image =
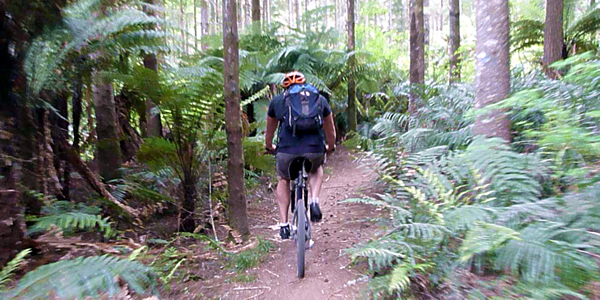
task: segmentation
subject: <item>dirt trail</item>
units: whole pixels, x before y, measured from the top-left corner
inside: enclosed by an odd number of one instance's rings
[[[338,203],[339,201],[356,196],[360,193],[372,193],[376,176],[371,168],[355,161],[349,153],[342,150],[330,157],[325,170],[325,180],[321,194],[321,205],[324,217],[322,222],[313,225],[313,233],[314,247],[307,251],[305,278],[300,280],[296,277],[296,252],[294,243],[289,240],[281,241],[277,231],[270,228],[276,221],[277,213],[274,195],[270,199],[259,204],[251,204],[249,211],[251,225],[254,233],[270,239],[278,249],[271,252],[266,260],[256,268],[248,271],[248,275],[256,278],[251,283],[240,283],[220,284],[218,289],[209,292],[207,286],[199,287],[203,294],[225,299],[362,299],[367,278],[351,265],[350,259],[344,250],[373,237],[377,230],[374,220],[377,215],[376,208],[368,205]]]

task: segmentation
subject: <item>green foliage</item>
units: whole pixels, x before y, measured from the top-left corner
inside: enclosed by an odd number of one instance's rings
[[[6,287],[11,281],[11,277],[15,271],[19,269],[24,262],[26,257],[31,253],[31,249],[26,249],[21,251],[10,261],[0,270],[0,295],[5,291]]]
[[[111,222],[109,222],[109,217],[103,218],[99,215],[92,215],[79,212],[69,212],[60,214],[41,217],[34,220],[36,222],[33,226],[29,228],[29,234],[51,229],[55,226],[64,231],[73,229],[88,230],[92,230],[97,227],[106,237],[110,237],[115,234],[111,226]]]
[[[346,201],[367,203],[385,208],[388,231],[382,237],[351,250],[353,259],[368,259],[371,271],[380,275],[370,283],[371,296],[394,295],[407,295],[412,279],[426,277],[434,289],[440,285],[456,291],[466,288],[455,276],[457,272],[475,270],[484,274],[506,274],[515,284],[508,291],[520,296],[535,298],[545,297],[556,298],[566,295],[581,296],[580,291],[600,276],[593,259],[598,256],[596,228],[600,228],[598,211],[600,207],[595,199],[600,191],[598,180],[591,172],[599,157],[596,134],[599,127],[597,110],[598,64],[594,55],[586,54],[557,63],[555,67],[565,71],[563,81],[549,80],[535,73],[519,77],[513,81],[514,95],[491,108],[503,109],[511,118],[516,137],[513,145],[500,140],[457,134],[469,131],[476,113],[463,113],[470,110],[472,101],[467,97],[449,98],[454,92],[441,88],[425,88],[421,92],[426,101],[417,118],[397,112],[385,113],[372,128],[376,138],[367,155],[375,161],[377,171],[386,188],[385,194]],[[405,270],[419,263],[429,264],[426,269]],[[399,87],[396,94],[403,95],[403,89]],[[441,134],[454,138],[440,139]]]
[[[65,201],[56,201],[49,205],[44,207],[43,212],[47,215],[31,219],[36,223],[28,229],[29,234],[36,233],[49,230],[55,227],[66,233],[73,233],[74,230],[83,230],[90,231],[98,229],[107,238],[114,236],[116,233],[112,227],[112,222],[109,221],[109,217],[102,218],[102,216],[97,214],[101,211],[99,208],[86,205],[82,203],[75,204]]]
[[[251,268],[258,266],[264,259],[267,254],[275,247],[270,241],[258,237],[258,241],[257,245],[253,248],[231,255],[231,264],[235,271],[239,273]]]
[[[156,281],[154,273],[147,267],[135,261],[121,259],[107,255],[90,257],[81,257],[71,260],[65,260],[42,266],[28,273],[19,281],[18,285],[7,294],[8,298],[21,299],[44,299],[52,295],[59,298],[68,299],[91,297],[97,297],[101,295],[107,295],[111,297],[117,296],[121,290],[117,276],[126,283],[128,287],[139,294],[151,293],[156,295]]]

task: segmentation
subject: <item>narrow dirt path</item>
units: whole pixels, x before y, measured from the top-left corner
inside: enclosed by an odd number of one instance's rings
[[[367,277],[353,266],[349,256],[345,254],[345,250],[358,243],[371,239],[378,230],[374,222],[377,215],[376,208],[370,205],[339,203],[339,201],[356,196],[362,193],[373,193],[376,176],[372,169],[364,164],[355,162],[351,154],[343,150],[336,153],[329,159],[325,171],[325,180],[320,199],[324,216],[322,222],[313,225],[313,233],[314,247],[307,251],[305,279],[296,278],[296,252],[294,243],[289,240],[283,241],[279,238],[278,231],[271,228],[276,222],[277,213],[274,195],[269,199],[260,203],[251,203],[249,211],[251,225],[254,233],[272,241],[277,249],[271,252],[264,262],[255,268],[245,274],[255,279],[248,283],[223,283],[223,278],[217,289],[209,292],[207,286],[199,287],[202,294],[224,299],[363,299]]]

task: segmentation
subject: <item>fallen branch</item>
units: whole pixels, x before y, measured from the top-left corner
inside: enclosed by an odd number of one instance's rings
[[[76,150],[64,140],[61,145],[65,151],[62,154],[64,160],[70,163],[77,171],[95,191],[109,202],[117,206],[134,218],[137,222],[141,224],[141,222],[138,218],[138,213],[135,209],[120,202],[113,196],[110,193],[101,182],[83,161]]]

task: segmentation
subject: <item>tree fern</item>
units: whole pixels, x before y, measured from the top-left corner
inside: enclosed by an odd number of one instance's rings
[[[65,260],[43,266],[26,274],[19,282],[15,288],[8,292],[7,297],[18,299],[43,299],[52,296],[64,299],[83,299],[87,297],[96,297],[103,295],[113,297],[119,294],[121,287],[116,277],[121,279],[134,291],[139,294],[151,293],[156,295],[156,281],[154,273],[147,267],[140,263],[125,259],[121,259],[107,255],[82,258],[80,257],[73,260]]]

